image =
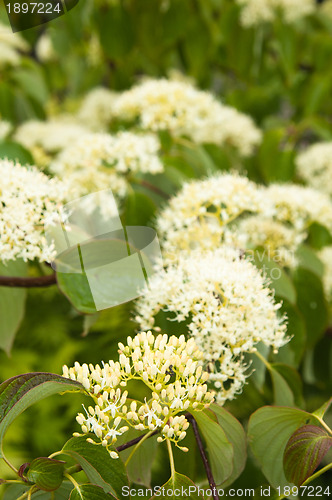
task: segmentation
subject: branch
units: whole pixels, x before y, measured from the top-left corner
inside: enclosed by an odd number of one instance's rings
[[[47,287],[56,284],[56,275],[54,272],[53,274],[37,277],[27,277],[5,276],[0,276],[0,286],[7,287],[29,288],[42,287]]]
[[[145,433],[144,435],[140,436],[117,447],[116,450],[118,452],[124,451],[124,450],[129,448],[135,445],[141,441],[146,435]],[[151,437],[159,433],[159,432],[160,431],[156,430],[147,437]]]
[[[216,484],[206,455],[201,437],[199,433],[198,427],[195,418],[190,414],[186,414],[186,418],[191,422],[193,429],[194,434],[198,445],[199,450],[203,463],[212,493],[213,500],[219,500],[219,496],[218,496]]]

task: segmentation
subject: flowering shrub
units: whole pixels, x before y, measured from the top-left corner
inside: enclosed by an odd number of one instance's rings
[[[332,0],[155,0],[151,2],[85,0],[51,22],[25,31],[20,16],[14,11],[18,34],[9,29],[4,3],[0,8],[0,497],[4,500],[94,500],[140,496],[152,499],[158,496],[216,499],[250,490],[250,495],[289,498],[311,492],[316,496],[330,497],[331,435],[332,217],[330,152],[332,140],[331,70]]]

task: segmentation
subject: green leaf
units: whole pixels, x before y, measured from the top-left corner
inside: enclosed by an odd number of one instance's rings
[[[233,446],[234,455],[233,462],[233,470],[231,475],[222,485],[223,489],[234,482],[234,480],[238,478],[244,469],[247,457],[247,445],[245,432],[239,421],[230,413],[222,407],[214,403],[210,406],[210,410],[216,415],[218,423],[223,429],[228,440]]]
[[[313,249],[306,245],[302,243],[299,247],[296,252],[296,256],[299,261],[299,266],[310,271],[316,275],[321,278],[324,273],[324,266]]]
[[[287,443],[284,453],[283,461],[286,478],[291,482],[299,486],[311,476],[329,450],[332,446],[332,437],[328,434],[326,430],[314,425],[305,425],[294,432]]]
[[[59,489],[53,492],[46,492],[40,491],[33,494],[33,500],[37,499],[40,500],[68,500],[71,491],[73,487],[72,483],[67,482],[63,482]],[[23,485],[11,485],[6,491],[4,495],[3,500],[16,500],[31,487]]]
[[[287,274],[278,263],[271,259],[261,251],[257,250],[254,254],[254,264],[265,273],[271,282],[270,286],[275,292],[278,297],[287,299],[291,304],[296,304],[296,291],[294,286],[291,280]]]
[[[284,128],[270,129],[265,134],[258,154],[259,168],[266,182],[287,181],[291,179],[295,170],[294,159],[295,155],[294,150],[287,142],[286,132]]]
[[[287,318],[287,334],[291,340],[279,350],[278,354],[274,355],[272,358],[297,368],[301,360],[305,350],[306,344],[306,326],[303,318],[296,305],[290,304],[287,300],[283,300],[282,306],[279,310],[280,314],[286,314]],[[279,301],[279,297],[276,297],[276,301]]]
[[[137,191],[131,190],[126,199],[125,208],[125,222],[127,226],[140,226],[148,225],[152,218],[156,210],[156,204],[147,195]]]
[[[145,485],[148,489],[151,485],[151,472],[153,463],[157,449],[157,441],[155,437],[154,438],[146,439],[134,453],[127,466],[127,471],[130,481],[136,484]],[[126,433],[119,437],[117,443],[120,445],[125,443],[142,435],[141,431],[137,431],[131,427]],[[121,457],[125,463],[132,450],[133,449],[129,448],[121,452]],[[127,406],[129,402],[127,398]]]
[[[194,410],[190,412],[194,417],[201,433],[206,443],[209,457],[209,461],[216,484],[219,485],[226,481],[231,475],[233,471],[233,463],[234,455],[233,446],[227,438],[226,434],[220,424],[214,421],[210,416],[203,412]]]
[[[38,71],[37,67],[32,68],[18,68],[13,74],[15,80],[20,86],[28,96],[37,102],[41,105],[44,105],[47,101],[49,97],[48,90],[43,78],[42,74]]]
[[[281,406],[294,406],[294,398],[293,393],[285,379],[273,365],[270,365],[271,369],[269,370],[272,380],[274,396],[274,404]],[[296,374],[295,370],[294,371]]]
[[[2,349],[8,354],[10,353],[14,340],[16,334],[24,316],[25,312],[25,305],[27,292],[24,288],[0,287],[0,349]],[[24,277],[27,273],[27,264],[20,260],[10,262],[6,265],[0,262],[0,275],[7,276],[19,276]]]
[[[96,19],[101,45],[106,55],[110,58],[120,59],[127,54],[133,47],[135,39],[134,32],[131,19],[126,10],[120,5],[114,5],[105,11],[100,10],[97,14]]]
[[[65,462],[57,460],[44,457],[39,457],[31,462],[28,471],[26,475],[27,479],[32,483],[36,484],[38,488],[44,491],[53,491],[59,488],[62,483],[64,478]]]
[[[322,419],[332,403],[332,397],[327,401],[319,408],[314,412],[312,414],[318,418]]]
[[[315,418],[310,414],[299,409],[284,407],[272,407],[266,406],[253,413],[249,420],[248,433],[248,438],[250,446],[260,465],[263,473],[274,488],[281,487],[289,485],[284,473],[283,466],[283,452],[290,437],[296,429],[305,424],[314,422]]]
[[[294,368],[283,363],[272,363],[271,366],[274,373],[278,373],[283,379],[287,384],[288,390],[290,390],[292,394],[290,400],[290,404],[283,404],[277,401],[277,397],[275,400],[275,404],[278,405],[293,406],[294,402],[298,406],[303,405],[302,386],[302,381],[300,376]],[[282,397],[280,393],[278,400],[280,401]]]
[[[198,494],[197,490],[198,490],[197,486],[186,476],[175,472],[175,473],[158,491],[150,500],[162,498],[167,498],[177,500],[182,497],[182,492],[184,491],[188,494],[184,497],[193,500],[202,500],[202,496]]]
[[[17,417],[26,409],[35,403],[51,395],[73,390],[83,390],[82,385],[75,381],[70,380],[55,374],[50,373],[36,372],[16,376],[7,380],[0,385],[0,459],[2,456],[2,444],[4,436],[9,426],[13,421]]]
[[[322,336],[324,333],[328,323],[328,310],[321,280],[314,274],[312,272],[302,268],[298,268],[294,273],[294,282],[297,292],[298,297],[297,302],[298,308],[302,314],[306,324],[307,334],[307,342],[309,347],[313,347]]]
[[[124,498],[122,491],[122,487],[128,485],[128,479],[125,467],[121,459],[112,459],[106,449],[99,445],[94,445],[86,441],[86,436],[71,438],[65,445],[62,450],[63,454],[71,456],[76,462],[80,464],[91,483],[101,487],[107,493],[111,493],[118,499]]]
[[[23,165],[28,164],[33,164],[34,162],[33,158],[29,151],[27,150],[21,145],[12,141],[9,140],[5,141],[0,141],[0,157],[9,159],[7,160],[17,161]]]
[[[109,493],[105,493],[103,489],[98,486],[90,484],[83,484],[79,486],[79,492],[76,488],[72,490],[69,500],[107,500],[115,497]]]
[[[81,273],[65,273],[57,272],[57,282],[60,290],[78,311],[88,314],[95,314],[97,311],[86,274]]]

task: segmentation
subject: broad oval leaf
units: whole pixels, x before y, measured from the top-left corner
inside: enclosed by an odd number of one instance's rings
[[[29,481],[35,484],[40,489],[44,491],[53,491],[59,488],[62,483],[64,478],[65,462],[45,457],[39,457],[31,462],[26,476]]]
[[[213,476],[217,485],[220,485],[230,477],[233,471],[233,463],[234,455],[233,446],[227,438],[226,434],[221,426],[217,422],[204,412],[194,410],[190,412],[196,420],[199,429],[205,441],[208,452],[210,465],[211,467]]]
[[[288,441],[285,450],[283,460],[286,478],[291,482],[299,486],[311,476],[331,447],[332,445],[332,437],[328,434],[326,430],[314,425],[305,425],[294,432]]]
[[[101,487],[95,485],[89,484],[83,484],[79,486],[79,492],[76,488],[72,490],[69,500],[107,500],[114,499],[114,496],[108,493],[105,493]]]
[[[214,403],[210,406],[210,410],[216,415],[218,423],[222,428],[229,442],[233,445],[234,457],[233,471],[231,475],[222,485],[223,488],[227,487],[235,481],[241,474],[245,467],[247,456],[247,445],[245,432],[239,421],[230,413],[222,407]]]
[[[80,390],[84,390],[82,385],[79,382],[68,379],[56,374],[44,372],[34,372],[16,376],[7,380],[0,385],[0,457],[2,457],[2,446],[3,438],[7,429],[12,422],[17,417],[26,409],[33,404],[51,395],[67,391]]]
[[[309,413],[295,408],[281,407],[272,407],[266,406],[253,413],[249,420],[248,433],[248,439],[251,448],[262,468],[263,473],[274,488],[281,487],[289,485],[284,473],[283,464],[283,452],[290,437],[295,430],[305,424],[315,422],[315,417]]]
[[[163,498],[167,498],[177,500],[183,497],[193,500],[202,500],[203,497],[199,494],[197,486],[186,476],[175,472],[175,474],[160,488],[156,494],[152,496],[150,500],[155,499]]]
[[[122,491],[123,486],[128,486],[128,478],[125,467],[121,459],[112,459],[106,449],[100,445],[96,445],[86,442],[87,436],[83,436],[70,439],[65,445],[62,450],[63,454],[70,456],[78,463],[79,463],[86,474],[90,482],[100,487],[107,493],[110,493],[118,499],[124,498]],[[90,437],[93,438],[92,434]]]

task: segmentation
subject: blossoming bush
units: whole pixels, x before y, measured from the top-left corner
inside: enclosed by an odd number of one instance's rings
[[[330,152],[332,139],[331,70],[332,1],[296,0],[157,0],[150,2],[86,0],[50,23],[12,35],[3,4],[0,9],[0,498],[6,500],[123,499],[131,489],[133,496],[170,496],[179,489],[189,499],[230,497],[230,486],[239,497],[248,488],[259,496],[268,486],[272,498],[296,498],[310,487],[314,495],[330,497],[332,360],[331,342],[332,282],[331,273],[332,217]],[[92,291],[107,299],[105,307],[129,285],[135,298],[101,311]],[[158,240],[133,239],[136,228],[159,237],[161,254],[153,255]],[[131,267],[135,258],[141,274],[140,287]]]

